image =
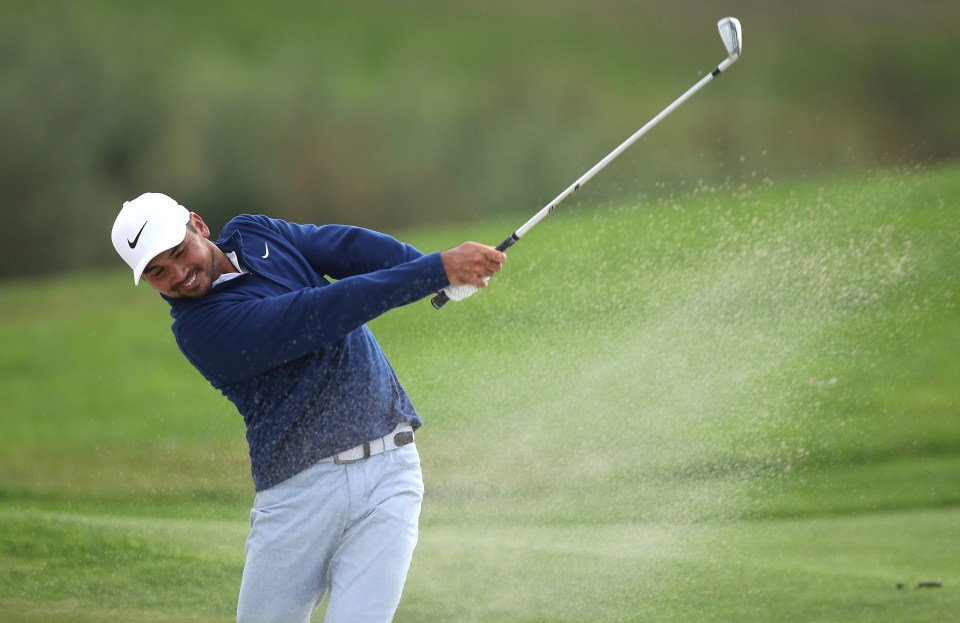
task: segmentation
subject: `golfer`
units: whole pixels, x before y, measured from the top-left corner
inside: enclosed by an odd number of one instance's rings
[[[161,193],[146,193],[124,204],[111,231],[114,248],[133,270],[134,284],[145,278],[171,306],[172,330],[180,350],[210,383],[236,405],[245,422],[255,495],[238,604],[237,622],[304,623],[328,594],[326,622],[390,622],[396,610],[417,539],[423,485],[414,432],[423,423],[366,323],[391,309],[421,299],[449,285],[486,286],[486,279],[501,270],[505,255],[494,248],[470,242],[429,256],[384,234],[349,226],[296,224],[262,216],[241,215],[228,222],[216,243],[202,218]]]

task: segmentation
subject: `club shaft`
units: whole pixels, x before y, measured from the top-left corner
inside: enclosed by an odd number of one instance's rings
[[[513,233],[501,242],[496,248],[502,252],[507,250],[535,226],[555,210],[557,206],[576,191],[651,129],[678,107],[737,60],[738,56],[732,56],[724,60],[712,71],[703,77],[679,97],[597,163]],[[441,291],[431,301],[435,309],[440,309],[449,300],[445,292]]]
[[[507,240],[513,240],[507,245],[510,246],[551,213],[561,203],[576,191],[661,121],[673,111],[725,69],[724,62],[720,66],[705,76],[678,98],[586,172],[524,224]]]

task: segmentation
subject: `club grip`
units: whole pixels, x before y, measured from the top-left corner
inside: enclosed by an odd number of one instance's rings
[[[440,309],[449,301],[449,297],[447,295],[445,291],[441,291],[435,295],[431,301],[432,306],[436,309]]]
[[[499,244],[495,249],[501,252],[504,252],[516,243],[520,238],[515,234],[517,233],[513,233]]]

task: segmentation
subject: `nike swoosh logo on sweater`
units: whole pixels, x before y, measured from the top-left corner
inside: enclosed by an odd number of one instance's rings
[[[263,259],[267,259],[269,255],[269,249],[267,243],[265,243],[265,254],[261,256]]]

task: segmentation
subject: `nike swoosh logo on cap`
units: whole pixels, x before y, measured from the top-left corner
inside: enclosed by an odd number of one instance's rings
[[[142,233],[146,225],[150,221],[145,221],[144,225],[140,229],[135,237],[131,242],[128,238],[128,244],[131,249],[135,248]]]
[[[267,243],[265,243],[265,254],[261,256],[263,258],[261,259],[266,259],[268,257],[269,253],[269,249]]]

